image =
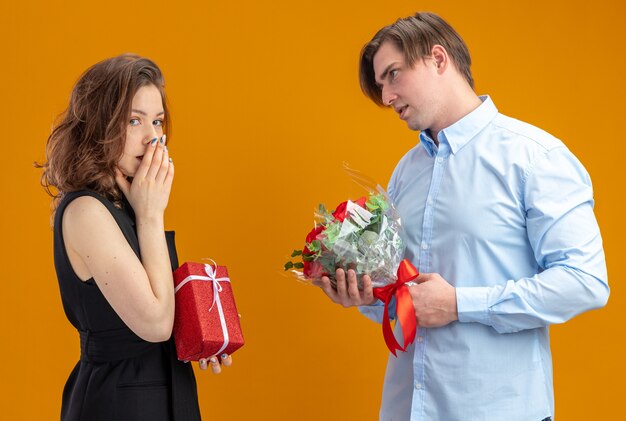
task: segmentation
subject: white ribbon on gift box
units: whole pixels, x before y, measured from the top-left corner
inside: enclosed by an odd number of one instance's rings
[[[209,313],[216,304],[219,315],[224,338],[224,342],[221,348],[214,354],[209,357],[219,355],[229,344],[229,335],[224,314],[219,295],[222,289],[220,282],[230,282],[230,278],[226,277],[216,278],[216,274],[217,264],[211,259],[207,259],[212,261],[215,267],[215,270],[210,264],[205,264],[204,267],[207,276],[193,275],[188,276],[181,281],[175,289],[175,294],[187,283],[193,280],[212,281],[213,287],[213,303],[209,309]]]

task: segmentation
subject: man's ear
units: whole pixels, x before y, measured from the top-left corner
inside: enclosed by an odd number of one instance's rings
[[[448,54],[444,47],[438,44],[437,44],[432,47],[431,52],[431,58],[433,59],[433,63],[438,70],[438,73],[443,73],[448,66],[450,62]]]

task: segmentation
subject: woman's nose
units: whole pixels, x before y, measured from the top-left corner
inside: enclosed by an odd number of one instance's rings
[[[144,135],[144,141],[147,143],[151,142],[154,138],[158,139],[161,135],[161,133],[160,128],[153,125],[147,125],[147,127],[146,131]]]

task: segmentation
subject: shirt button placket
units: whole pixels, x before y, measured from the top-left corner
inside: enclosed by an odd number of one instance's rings
[[[438,193],[443,174],[443,171],[446,159],[445,155],[447,155],[447,147],[441,146],[435,158],[435,164],[433,168],[431,187],[428,193],[424,214],[422,236],[422,241],[420,245],[421,250],[420,257],[420,263],[423,264],[422,270],[426,271],[430,270],[429,266],[430,262],[428,254],[430,246],[434,220],[434,211],[433,207],[434,201]]]
[[[414,387],[412,401],[413,399],[413,409],[412,413],[420,419],[423,419],[425,385],[424,368],[422,363],[425,350],[425,339],[422,328],[418,328],[418,334],[415,339],[415,349],[413,369],[414,379]]]

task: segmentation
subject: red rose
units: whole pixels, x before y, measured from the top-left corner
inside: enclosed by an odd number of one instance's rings
[[[359,205],[359,206],[365,209],[365,205],[367,201],[366,197],[362,197],[353,202]]]
[[[332,214],[339,222],[343,222],[347,215],[346,216],[347,201],[346,201],[337,206],[337,207],[333,213]],[[362,197],[357,200],[353,202],[363,208],[365,208],[366,198]]]
[[[322,264],[316,261],[310,262],[304,262],[303,274],[307,277],[315,279],[321,278],[323,276],[328,275],[324,272]]]

